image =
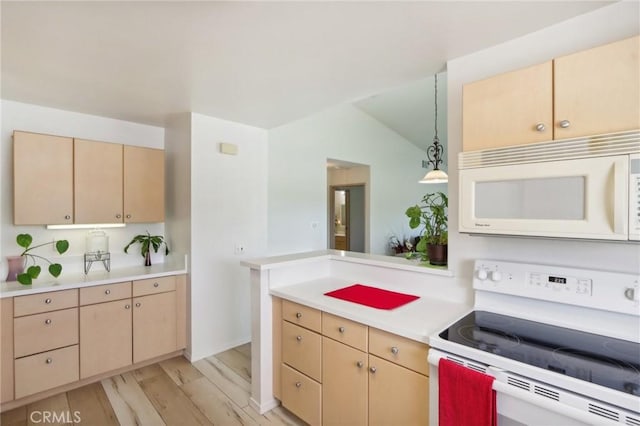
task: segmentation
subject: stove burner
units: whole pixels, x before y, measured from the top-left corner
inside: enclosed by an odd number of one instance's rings
[[[637,379],[640,374],[640,370],[635,366],[622,360],[607,357],[597,356],[592,353],[571,348],[555,348],[552,353],[554,359],[563,362],[577,358],[585,360],[589,360],[608,367],[610,372],[612,367],[613,368],[617,369],[619,374],[626,377]]]
[[[499,347],[506,349],[518,346],[520,343],[520,338],[515,335],[495,329],[491,329],[484,327],[473,325],[464,325],[457,329],[457,335],[471,345],[485,351],[494,352],[496,351],[490,349]]]

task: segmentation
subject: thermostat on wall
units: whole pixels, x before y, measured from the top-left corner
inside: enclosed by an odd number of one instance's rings
[[[233,155],[237,155],[238,151],[238,149],[237,145],[228,143],[221,143],[219,144],[220,148],[220,152],[224,154]]]

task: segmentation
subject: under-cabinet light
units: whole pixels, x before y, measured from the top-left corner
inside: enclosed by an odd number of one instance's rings
[[[70,224],[50,225],[46,225],[47,229],[84,229],[105,228],[115,228],[124,227],[127,225],[123,223],[107,223],[105,224]]]

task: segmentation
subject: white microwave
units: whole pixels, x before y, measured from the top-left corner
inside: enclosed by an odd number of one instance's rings
[[[612,240],[640,240],[640,130],[606,135],[459,153],[459,231],[465,233]]]

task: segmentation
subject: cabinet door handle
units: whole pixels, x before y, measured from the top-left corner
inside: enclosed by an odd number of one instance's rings
[[[539,132],[544,132],[546,128],[546,126],[542,123],[538,123],[535,127],[535,129]]]
[[[570,121],[568,120],[563,120],[559,122],[559,126],[562,128],[566,128],[570,127]]]
[[[296,382],[295,385],[298,389],[299,388],[302,386],[302,383],[300,382]]]
[[[52,299],[48,298],[45,299],[45,304],[50,304],[52,301]]]
[[[105,294],[108,295],[112,292],[108,289],[106,291],[105,289]]]
[[[52,320],[51,319],[47,319],[43,322],[48,325],[52,323]]]
[[[345,331],[345,327],[342,326],[338,328],[338,330],[340,333],[344,333]]]
[[[135,305],[136,307],[140,307],[141,305],[140,301],[139,303],[138,301]]]
[[[128,219],[132,218],[131,217],[131,214],[127,214],[126,217]]]
[[[358,361],[356,364],[356,365],[358,368],[362,368],[364,365],[363,361]]]
[[[302,339],[302,336],[298,335],[297,337],[296,335],[296,340],[299,341],[303,340]]]
[[[397,347],[392,347],[391,349],[391,353],[395,355],[396,354],[398,354],[399,350]]]
[[[154,282],[153,287],[157,288],[159,285],[159,283],[158,282]]]
[[[302,313],[301,312],[297,312],[295,315],[298,319],[302,317]]]
[[[376,367],[373,366],[369,368],[370,372],[373,374],[375,374],[377,370]]]
[[[122,218],[122,215],[120,214],[116,214],[115,218],[116,217],[118,219]]]
[[[66,215],[63,217],[67,220],[71,219],[71,216],[70,215]]]
[[[130,304],[126,304],[125,307],[125,309],[130,309]]]
[[[45,364],[51,364],[53,362],[52,358],[47,358],[45,362],[47,363]]]

